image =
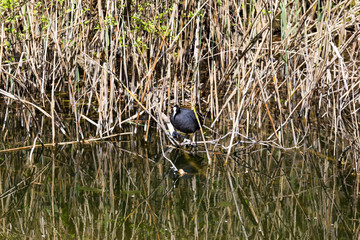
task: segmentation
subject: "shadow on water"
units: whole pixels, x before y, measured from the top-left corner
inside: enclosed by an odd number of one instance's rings
[[[207,166],[206,153],[200,148],[196,151],[185,149],[162,149],[162,140],[154,133],[148,143],[143,140],[144,133],[140,132],[136,135],[119,136],[116,140],[58,146],[54,150],[37,148],[34,152],[30,163],[30,150],[19,150],[0,154],[0,198],[1,210],[0,223],[2,227],[0,237],[15,239],[23,238],[42,239],[165,239],[310,239],[328,239],[357,237],[359,229],[358,181],[352,170],[338,165],[329,155],[324,156],[306,147],[313,144],[304,142],[304,150],[281,151],[283,150],[257,147],[236,149],[236,154],[230,155],[227,166],[224,166],[226,155],[220,152],[210,151],[214,164]],[[185,173],[180,176],[172,170],[172,166],[165,157],[171,159],[177,168]]]

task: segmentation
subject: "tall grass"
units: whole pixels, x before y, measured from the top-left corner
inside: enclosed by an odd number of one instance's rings
[[[19,108],[18,115],[34,140],[37,134],[43,135],[40,119],[44,117],[52,120],[52,142],[80,140],[95,136],[103,137],[119,131],[124,123],[132,121],[139,127],[140,114],[146,112],[146,140],[153,121],[163,133],[160,112],[169,113],[175,103],[187,106],[199,105],[207,117],[205,134],[211,141],[220,143],[229,156],[236,148],[238,143],[258,143],[283,148],[301,147],[305,138],[317,131],[325,131],[334,148],[327,152],[339,160],[351,154],[351,158],[358,159],[359,153],[359,37],[360,3],[356,1],[197,1],[59,1],[41,2],[12,0],[2,2],[0,9],[1,29],[0,67],[1,73],[0,92],[6,106],[0,115],[5,129],[10,109]],[[87,130],[85,122],[95,125],[95,130]],[[70,122],[62,113],[71,114]]]

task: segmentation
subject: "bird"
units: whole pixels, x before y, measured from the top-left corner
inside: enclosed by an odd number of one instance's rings
[[[200,126],[195,114],[193,110],[182,108],[181,108],[177,105],[173,106],[173,111],[170,117],[170,121],[174,128],[184,133],[193,133],[200,129]],[[198,114],[200,124],[202,124],[200,117],[200,114]],[[177,133],[173,132],[175,133],[172,134],[176,136]]]

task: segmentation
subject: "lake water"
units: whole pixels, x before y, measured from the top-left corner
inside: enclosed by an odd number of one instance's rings
[[[209,148],[212,164],[208,164],[207,155],[203,147],[175,149],[154,129],[150,131],[149,142],[144,142],[144,133],[141,128],[136,134],[127,134],[102,141],[76,143],[53,147],[40,147],[0,152],[0,202],[1,206],[0,229],[0,238],[9,239],[351,239],[359,236],[359,178],[348,165],[339,163],[321,142],[319,146],[306,139],[300,149],[283,150],[259,145],[237,145],[225,166],[226,152]],[[0,135],[2,143],[1,150],[33,145],[34,135],[15,123],[13,128],[8,127],[2,130]],[[135,130],[133,125],[118,131],[131,133]],[[177,174],[168,159],[175,163],[176,169],[182,169],[183,175]],[[43,136],[45,140],[51,141],[50,136]]]

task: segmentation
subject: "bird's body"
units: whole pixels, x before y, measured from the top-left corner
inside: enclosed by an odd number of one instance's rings
[[[193,133],[200,129],[200,127],[194,111],[193,111],[189,109],[180,108],[178,105],[174,106],[173,111],[170,118],[170,121],[174,128],[184,133]]]

